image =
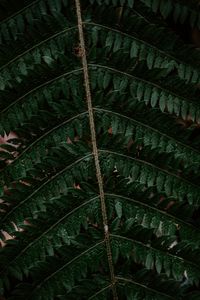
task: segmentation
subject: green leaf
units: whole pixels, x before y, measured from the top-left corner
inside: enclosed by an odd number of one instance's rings
[[[166,103],[166,97],[164,93],[161,93],[159,100],[159,106],[161,111],[164,112],[165,111]]]
[[[54,62],[54,58],[53,60],[50,56],[45,56],[47,55],[43,56],[43,59],[46,64],[50,65]]]
[[[115,209],[117,214],[117,217],[120,218],[122,217],[122,206],[121,202],[117,201],[115,205]]]
[[[0,75],[0,90],[4,90],[5,88],[5,83],[2,77]]]
[[[170,95],[168,95],[167,98],[167,104],[166,102],[168,111],[171,115],[173,113],[174,109],[173,97]]]
[[[154,88],[152,93],[151,96],[151,106],[154,107],[156,106],[159,98],[159,96],[158,92],[156,88]]]
[[[134,0],[128,0],[128,4],[130,8],[133,8],[134,4]]]
[[[188,114],[188,104],[185,102],[183,102],[181,106],[181,115],[183,119],[186,119]]]
[[[152,0],[152,5],[151,3],[153,12],[157,13],[156,12],[158,11],[159,7],[159,1],[157,0]]]
[[[112,48],[114,41],[115,37],[112,31],[109,31],[105,42],[105,46],[109,48],[110,50]]]
[[[155,55],[154,51],[152,51],[154,50],[150,48],[147,56],[147,65],[149,69],[152,69],[154,65]]]
[[[121,46],[122,42],[122,38],[121,35],[117,34],[116,33],[115,38],[113,49],[113,52],[115,52],[119,50]]]
[[[18,31],[20,32],[24,32],[25,25],[23,15],[19,14],[19,16],[18,14],[16,20]]]
[[[156,271],[160,274],[162,270],[162,259],[158,254],[156,257],[155,263]]]
[[[150,270],[151,269],[153,268],[154,263],[154,259],[152,254],[150,250],[149,253],[147,255],[145,264],[146,268]]]
[[[139,46],[136,41],[133,41],[131,46],[130,53],[130,58],[134,58],[138,57],[139,51]]]
[[[169,15],[171,12],[173,8],[171,0],[161,0],[160,7],[160,11],[164,18],[166,19]]]
[[[106,72],[105,71],[103,82],[103,88],[106,89],[109,85],[111,81],[111,77],[112,78],[110,73]]]
[[[136,91],[137,99],[140,101],[143,99],[145,88],[142,82],[141,84],[139,81],[137,88],[137,93]]]
[[[27,73],[27,68],[25,62],[22,60],[21,60],[18,65],[18,67],[22,75],[27,75],[28,71]]]

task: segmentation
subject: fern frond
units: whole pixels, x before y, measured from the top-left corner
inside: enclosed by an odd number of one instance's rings
[[[111,285],[110,285],[108,286],[107,286],[103,288],[99,291],[95,293],[95,294],[88,298],[88,300],[100,300],[107,299],[109,295],[111,287]]]
[[[123,7],[121,19],[126,22],[126,18],[130,18],[131,22],[129,22],[127,26],[119,29],[116,25],[115,20],[117,18],[116,14],[118,13],[117,8],[109,11],[111,12],[113,21],[111,30],[111,20],[105,20],[103,25],[98,23],[95,18],[92,20],[94,28],[90,28],[89,29],[88,39],[91,40],[91,46],[95,46],[97,42],[101,43],[103,48],[111,52],[117,52],[125,54],[129,53],[130,59],[134,57],[138,59],[147,61],[147,65],[150,69],[155,68],[166,68],[169,70],[177,69],[179,77],[189,82],[197,83],[199,80],[199,66],[193,62],[188,55],[192,54],[199,59],[199,53],[190,47],[188,47],[182,43],[180,39],[171,31],[166,29],[166,24],[163,24],[158,27],[158,22],[154,24],[154,18],[151,18],[151,21],[147,20],[140,12],[140,6],[138,2],[135,2],[134,10],[127,9],[126,6]],[[102,9],[101,13],[105,14],[108,9],[105,3],[105,6],[101,5]],[[97,12],[97,21],[102,19],[100,19]],[[155,36],[155,27],[157,29],[157,33]],[[90,23],[86,23],[90,27]]]
[[[154,248],[150,246],[145,245],[140,242],[132,240],[132,239],[111,234],[114,248],[119,247],[119,252],[123,255],[129,256],[134,261],[138,263],[143,263],[147,269],[153,269],[155,264],[156,272],[160,273],[163,268],[168,277],[173,276],[176,280],[180,280],[184,278],[184,272],[186,271],[189,275],[190,279],[194,281],[196,280],[199,281],[200,271],[197,264],[196,266],[192,261],[190,261],[182,258],[177,255],[174,255],[170,253],[163,252]],[[131,254],[134,252],[133,257]]]
[[[70,90],[72,87],[77,85],[77,79],[76,73],[78,73],[82,70],[77,69],[79,70],[75,70],[67,72],[58,77],[53,79],[30,91],[24,95],[17,99],[7,107],[1,112],[1,132],[3,136],[4,131],[8,132],[19,126],[24,124],[26,121],[31,119],[31,117],[39,111],[39,105],[42,105],[46,100],[49,106],[56,109],[56,105],[53,100],[54,98],[53,93],[55,93],[55,89],[56,87],[57,93],[61,92],[68,98],[74,94]],[[69,75],[70,78],[67,83],[65,80]],[[7,123],[8,117],[12,121]],[[21,113],[21,107],[23,107],[23,111]],[[81,102],[78,103],[81,104]]]
[[[27,276],[30,272],[30,268],[37,264],[38,261],[42,260],[48,256],[53,256],[55,251],[63,245],[68,245],[73,244],[76,236],[80,233],[81,227],[87,225],[87,219],[91,212],[97,215],[97,213],[99,206],[98,196],[97,196],[85,201],[78,206],[72,209],[73,210],[68,210],[66,214],[59,214],[52,225],[52,221],[48,228],[46,227],[45,232],[42,231],[33,238],[29,238],[30,239],[21,242],[19,241],[18,249],[16,248],[14,256],[9,256],[9,248],[8,253],[9,259],[6,264],[2,266],[1,277],[6,276],[14,276],[18,278],[23,278],[24,274]],[[66,211],[65,205],[60,205],[59,203],[58,209],[62,208],[63,211]],[[67,196],[61,199],[70,201]],[[69,208],[71,203],[72,208],[74,204],[71,202],[67,204]],[[30,237],[31,229],[27,228]],[[44,222],[39,225],[44,227]],[[33,234],[35,235],[34,229]],[[39,224],[36,223],[38,227]],[[52,218],[52,215],[49,216]],[[72,200],[76,200],[75,198]]]
[[[170,0],[166,1],[160,1],[154,0],[156,1],[146,0],[140,0],[144,3],[149,7],[151,8],[153,12],[155,12],[160,11],[160,12],[164,18],[166,18],[171,14],[173,13],[173,17],[176,22],[180,22],[182,25],[188,18],[192,27],[197,26],[199,29],[199,11],[197,11],[195,5],[193,7],[193,3],[187,3],[187,1],[186,0],[184,4],[180,2],[182,1],[177,1],[175,2]]]
[[[184,5],[180,0],[175,2],[171,0],[166,0],[168,1],[163,0],[159,1],[160,0],[139,0],[143,3],[148,7],[155,13],[160,12],[163,17],[166,18],[171,14],[173,13],[174,20],[177,22],[178,20],[181,24],[185,22],[188,18],[190,21],[191,26],[194,27],[195,25],[199,27],[199,12],[195,9],[197,8],[197,4],[196,2],[194,6],[193,3],[188,3],[185,1]],[[132,0],[106,0],[105,3],[106,5],[121,6],[125,5],[131,8],[133,8],[134,4],[136,1]],[[93,4],[96,2],[99,6],[100,5],[104,4],[103,0],[90,0],[90,3]]]
[[[192,120],[198,122],[200,113],[200,108],[197,102],[194,102],[179,95],[164,88],[158,84],[155,84],[147,80],[142,79],[134,76],[125,72],[122,72],[116,69],[105,66],[91,64],[91,69],[94,70],[103,69],[105,73],[109,72],[113,81],[114,89],[119,89],[121,83],[121,88],[125,89],[129,85],[131,96],[139,101],[144,101],[146,105],[151,105],[152,108],[158,107],[163,113],[166,109],[170,114],[174,114],[183,118],[185,120],[188,114],[190,114]],[[122,77],[126,77],[123,81]],[[102,86],[103,89],[103,83]]]
[[[113,207],[117,210],[117,206],[121,207],[122,213],[120,214],[126,218],[127,222],[127,229],[132,222],[136,222],[140,224],[144,227],[149,229],[153,228],[155,233],[158,237],[164,235],[175,235],[178,229],[181,239],[193,242],[194,247],[198,247],[198,241],[194,239],[200,234],[199,230],[189,223],[184,220],[182,220],[175,216],[165,211],[160,210],[156,207],[152,206],[147,202],[143,202],[132,198],[126,197],[117,194],[110,194],[106,193],[107,198],[111,201],[114,201]]]
[[[28,147],[24,149],[16,159],[7,167],[5,171],[6,175],[11,177],[15,180],[26,177],[27,172],[34,167],[34,165],[41,162],[47,154],[50,148],[60,144],[67,146],[67,137],[70,137],[73,141],[74,134],[73,134],[76,130],[79,134],[80,139],[81,137],[81,131],[79,130],[80,124],[77,120],[79,120],[82,125],[84,121],[88,121],[85,119],[87,116],[87,112],[83,112],[61,123],[45,133],[37,139],[31,143]],[[87,127],[84,124],[83,127]],[[68,148],[70,151],[70,146]]]
[[[197,1],[147,0],[65,0],[7,1],[1,0],[0,5],[0,152],[0,244],[2,248],[0,255],[0,297],[10,300],[63,300],[109,299],[118,300],[180,299],[199,299],[200,261],[199,184],[200,142],[199,127],[200,117],[199,90],[200,58],[199,51],[189,44],[190,36],[183,39],[179,28],[199,28],[199,5]]]
[[[3,90],[8,87],[10,88],[12,87],[12,83],[15,78],[18,82],[22,81],[21,77],[27,76],[30,70],[34,70],[34,64],[40,64],[45,63],[48,65],[52,64],[58,59],[60,54],[64,54],[66,47],[70,47],[70,41],[73,42],[73,32],[77,27],[72,27],[62,31],[41,42],[30,49],[26,50],[23,54],[19,55],[8,63],[0,68],[1,74],[1,81],[0,90]]]
[[[113,166],[116,165],[116,169],[124,176],[130,177],[134,181],[138,181],[148,186],[152,186],[156,185],[159,192],[164,191],[168,196],[172,196],[179,199],[182,202],[185,196],[189,203],[195,205],[199,205],[199,186],[195,185],[187,180],[169,172],[161,169],[145,161],[140,160],[129,156],[112,151],[106,150],[100,150],[102,157],[102,167],[104,171],[108,173],[108,170],[113,170]],[[130,161],[130,164],[126,164],[125,161]]]
[[[170,153],[174,153],[175,158],[183,160],[186,168],[189,167],[199,168],[200,157],[200,153],[195,149],[188,145],[178,141],[178,140],[164,133],[158,128],[154,128],[135,119],[119,113],[103,109],[98,108],[94,110],[96,110],[100,117],[101,123],[106,124],[105,130],[109,128],[109,125],[112,129],[112,134],[121,134],[127,136],[134,137],[139,143],[143,142],[144,146],[151,146],[151,149],[154,149],[160,152]],[[106,117],[109,121],[109,123],[106,123]]]
[[[186,62],[182,61],[176,57],[173,53],[167,53],[161,49],[158,48],[158,46],[152,45],[147,41],[143,40],[139,37],[128,34],[115,29],[110,30],[110,27],[96,23],[85,23],[88,27],[88,34],[91,39],[91,43],[93,47],[96,47],[99,42],[103,43],[103,39],[107,51],[113,51],[114,53],[118,51],[122,53],[128,53],[131,59],[135,58],[141,61],[145,60],[149,69],[158,68],[165,69],[169,72],[173,70],[173,69],[177,69],[180,78],[186,80],[187,83],[199,83],[199,75],[200,69],[195,66],[193,66]],[[154,31],[152,27],[152,34]]]
[[[31,300],[38,299],[39,294],[43,296],[44,298],[47,291],[49,296],[51,299],[59,290],[64,288],[70,290],[74,283],[75,279],[79,279],[82,277],[84,277],[87,272],[88,268],[95,269],[99,265],[102,258],[105,254],[104,243],[104,241],[101,241],[83,252],[79,255],[74,258],[63,265],[54,272],[50,274],[41,281],[39,285],[35,286],[29,296]],[[55,283],[57,282],[56,290],[51,289],[51,285]],[[75,271],[77,270],[81,271],[78,273]],[[93,261],[95,257],[95,265]]]
[[[1,25],[0,40],[6,42],[7,42],[13,39],[16,39],[18,34],[23,34],[25,30],[25,24],[27,23],[32,24],[33,23],[35,18],[40,18],[44,15],[45,15],[50,11],[53,16],[55,12],[56,13],[59,13],[63,4],[65,6],[67,5],[67,1],[63,0],[58,0],[56,4],[52,6],[52,0],[44,1],[38,0],[40,1],[35,1],[24,7],[20,10],[16,12],[12,15],[8,17],[1,21]]]
[[[139,297],[143,297],[143,299],[147,299],[149,297],[153,297],[153,298],[158,300],[165,299],[173,299],[175,300],[175,298],[160,291],[154,290],[154,289],[139,283],[134,281],[133,279],[126,278],[117,276],[116,278],[122,286],[120,288],[126,291],[122,293],[127,295],[127,299],[135,299],[133,298],[139,299]],[[134,292],[133,289],[133,285],[134,287]]]
[[[72,187],[75,179],[73,181],[74,174],[79,173],[79,180],[87,179],[88,173],[88,164],[91,158],[91,153],[83,157],[78,159],[67,166],[61,171],[45,182],[40,185],[34,192],[24,199],[9,208],[7,212],[4,212],[1,221],[1,226],[6,226],[5,229],[7,229],[12,226],[11,221],[15,223],[16,225],[20,225],[27,216],[34,216],[35,212],[45,211],[45,199],[48,200],[53,197],[57,196],[61,193],[67,193],[68,187]]]

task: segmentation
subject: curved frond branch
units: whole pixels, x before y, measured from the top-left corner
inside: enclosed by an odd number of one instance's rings
[[[28,53],[37,48],[41,46],[47,42],[50,41],[59,36],[70,31],[74,31],[72,30],[77,29],[77,26],[72,26],[74,27],[66,28],[63,30],[47,38],[36,44],[22,53],[18,55],[14,58],[5,64],[0,67],[0,71],[9,66],[16,61],[24,56]]]
[[[15,206],[2,217],[1,222],[1,224],[4,224],[7,219],[16,211],[26,203],[29,201],[46,187],[48,187],[50,183],[54,182],[55,181],[67,171],[71,169],[72,167],[89,158],[91,158],[92,154],[91,153],[87,155],[83,157],[82,157],[69,165],[46,181],[36,189],[27,197],[18,204]],[[11,221],[15,221],[13,220],[11,219]]]
[[[193,101],[192,99],[188,99],[173,92],[157,83],[155,83],[149,80],[143,79],[112,67],[108,67],[108,66],[91,63],[87,65],[92,69],[97,69],[97,68],[105,70],[114,74],[119,74],[120,76],[124,76],[128,78],[132,79],[132,84],[130,81],[130,87],[134,86],[132,87],[131,95],[133,92],[135,97],[139,100],[137,101],[142,101],[148,104],[150,103],[152,107],[155,107],[157,104],[160,93],[161,94],[162,92],[166,99],[165,103],[168,109],[169,114],[175,113],[177,116],[181,116],[183,119],[187,119],[187,114],[183,114],[181,110],[181,105],[187,108],[188,113],[191,113],[191,119],[194,121],[199,121],[200,107],[197,101]],[[156,94],[155,96],[156,100],[156,104],[152,104],[151,100],[154,96],[154,92]],[[149,93],[147,98],[144,94],[145,88]],[[159,105],[159,109],[163,112],[163,107],[162,109]],[[141,92],[140,90],[141,87]]]
[[[200,69],[199,69],[192,65],[178,58],[178,57],[163,50],[154,45],[151,44],[143,39],[139,38],[116,29],[97,23],[91,22],[85,22],[83,23],[92,27],[98,27],[103,29],[109,32],[112,32],[119,35],[123,37],[125,37],[142,45],[147,49],[151,49],[147,51],[153,51],[151,52],[156,53],[165,59],[169,59],[167,60],[174,65],[178,70],[184,67],[185,68],[191,68],[191,72],[199,73]],[[186,75],[185,73],[183,74],[180,72],[178,72],[180,78],[185,79]],[[146,65],[151,69],[154,67],[149,64]],[[161,64],[161,68],[165,68],[166,66]],[[148,60],[148,55],[146,59]]]
[[[120,157],[123,159],[133,161],[137,164],[137,163],[142,166],[142,165],[155,171],[157,174],[153,180],[156,184],[156,177],[158,177],[162,174],[170,178],[174,181],[173,184],[178,187],[174,188],[173,186],[172,190],[173,196],[176,197],[175,190],[179,188],[189,188],[186,190],[184,190],[184,195],[186,194],[188,198],[190,204],[194,204],[198,205],[200,200],[199,197],[200,190],[199,186],[191,182],[186,179],[179,176],[166,170],[156,166],[146,161],[131,157],[131,156],[108,150],[99,150],[100,153],[105,154],[109,154]],[[191,194],[193,190],[194,190],[194,194]],[[132,171],[130,167],[129,172]],[[128,176],[128,173],[125,175]],[[181,195],[180,193],[179,198]]]
[[[175,0],[161,1],[157,0],[153,1],[149,0],[139,0],[152,10],[152,12],[156,13],[160,12],[164,19],[165,19],[170,16],[173,11],[173,17],[175,22],[179,21],[182,24],[186,22],[187,19],[190,23],[192,27],[195,27],[195,25],[199,28],[200,26],[198,20],[199,22],[199,18],[198,1],[195,6],[193,1],[193,4],[192,1],[186,4],[179,0],[173,1]],[[107,5],[112,4],[115,6],[119,5],[120,7],[126,6],[132,9],[134,6],[135,0],[117,0],[115,1],[111,0],[107,0],[106,3]],[[89,0],[91,4],[98,3],[96,4],[101,5],[104,3],[103,0]]]
[[[10,265],[14,265],[19,258],[23,258],[23,264],[22,262],[23,268],[26,267],[26,262],[25,264],[24,259],[26,256],[27,250],[31,251],[30,250],[32,247],[37,246],[38,252],[39,253],[41,249],[40,250],[40,246],[38,246],[38,243],[43,237],[48,236],[49,233],[53,230],[55,230],[58,225],[72,216],[72,219],[76,213],[80,211],[84,208],[84,209],[89,205],[99,198],[99,196],[97,196],[90,199],[88,200],[77,207],[73,209],[62,217],[62,218],[59,219],[54,223],[45,231],[43,232],[38,236],[24,248],[11,260],[10,260],[8,264],[6,264],[4,269],[0,271],[0,274],[2,274],[7,270]],[[44,247],[43,243],[42,245],[41,243],[41,248]]]
[[[21,14],[27,10],[31,7],[35,5],[37,5],[37,3],[38,3],[42,0],[34,0],[34,2],[33,2],[28,5],[24,7],[20,10],[14,13],[10,16],[4,19],[0,22],[0,27],[4,22],[5,24],[8,20],[13,18],[16,17],[16,16]]]
[[[158,84],[152,82],[132,75],[123,71],[121,71],[112,67],[109,67],[104,65],[92,64],[88,64],[89,66],[94,67],[105,69],[110,71],[114,73],[118,73],[118,74],[131,78],[135,80],[140,81],[146,84],[152,85],[154,87],[158,88],[160,90],[165,91],[165,92],[181,99],[183,100],[181,101],[189,101],[193,103],[190,99],[185,98],[182,96],[180,96],[174,92],[171,91],[163,87]]]
[[[2,114],[9,110],[12,107],[25,98],[36,91],[37,91],[48,85],[49,85],[54,82],[64,77],[68,76],[77,72],[83,71],[82,70],[82,68],[80,68],[67,72],[52,79],[47,81],[48,82],[43,83],[40,85],[32,89],[22,96],[17,99],[4,109],[0,112],[0,114]]]
[[[34,294],[38,290],[46,283],[51,279],[66,269],[71,265],[72,265],[80,259],[84,257],[85,256],[90,255],[93,251],[94,250],[100,246],[104,245],[105,243],[105,241],[100,241],[77,256],[71,260],[64,264],[58,269],[47,277],[35,287],[30,296],[30,300]]]
[[[102,294],[113,287],[112,286],[111,284],[103,288],[97,292],[93,295],[88,298],[88,300],[96,299],[97,296]]]
[[[110,272],[111,280],[113,295],[114,300],[118,299],[116,287],[115,282],[114,267],[111,248],[110,242],[110,238],[108,224],[107,211],[105,201],[104,189],[103,184],[103,178],[102,176],[97,145],[95,126],[93,109],[91,93],[89,79],[88,65],[86,53],[85,43],[83,29],[83,23],[81,13],[81,9],[80,0],[75,0],[77,17],[78,21],[78,25],[80,44],[82,52],[81,58],[82,60],[84,80],[85,85],[86,97],[88,108],[89,119],[91,138],[94,158],[96,170],[96,173],[99,189],[101,204],[102,215],[103,221],[104,231],[108,261]]]
[[[62,4],[65,8],[68,4],[68,0],[57,0],[55,4],[54,2],[53,4],[51,0],[35,0],[31,3],[26,5],[25,3],[24,7],[15,12],[11,15],[7,17],[4,18],[0,23],[2,29],[0,32],[0,40],[1,38],[5,39],[5,41],[9,40],[17,39],[19,33],[21,34],[25,34],[25,25],[26,21],[30,24],[32,25],[36,19],[41,19],[45,20],[45,16],[52,15],[55,19],[55,13],[60,13],[60,11]],[[4,35],[4,31],[6,32]]]
[[[44,145],[46,137],[47,139],[53,134],[59,132],[60,129],[74,120],[84,116],[88,114],[88,111],[86,111],[75,116],[62,122],[58,125],[52,128],[43,134],[38,138],[28,145],[28,147],[27,147],[7,166],[6,167],[4,170],[0,171],[0,175],[2,172],[2,176],[6,170],[9,170],[9,173],[12,173],[14,168],[16,164],[20,164],[21,161],[26,162],[23,160],[26,160],[28,153],[32,151],[34,148],[35,147],[39,145],[40,143]],[[24,165],[24,167],[23,171],[26,169],[26,165]]]
[[[143,202],[124,196],[117,194],[105,193],[106,196],[115,198],[116,199],[121,199],[128,202],[136,204],[136,206],[143,207],[147,209],[149,217],[150,217],[150,213],[152,210],[152,214],[155,218],[157,213],[158,214],[160,215],[160,220],[162,220],[165,224],[166,227],[167,220],[173,225],[175,230],[177,229],[177,226],[180,226],[179,231],[183,230],[184,232],[184,239],[191,240],[195,240],[195,244],[198,239],[197,237],[199,237],[200,239],[200,231],[198,228],[174,215],[171,214],[166,211],[163,211],[155,207]],[[149,228],[150,228],[154,227],[150,225]]]
[[[178,254],[173,254],[167,251],[167,249],[158,249],[149,245],[145,244],[142,242],[129,238],[120,235],[114,234],[110,234],[111,238],[115,239],[116,242],[120,242],[120,240],[130,243],[141,246],[140,250],[141,248],[145,249],[145,258],[148,253],[148,251],[152,250],[155,255],[155,260],[157,255],[160,255],[164,257],[172,259],[171,260],[171,264],[178,261],[182,267],[182,271],[181,274],[183,277],[185,269],[189,269],[190,267],[197,272],[200,278],[200,269],[198,263],[196,263],[187,259],[177,255]],[[144,259],[143,263],[145,266],[146,261]],[[137,259],[135,255],[133,258],[135,260]],[[153,268],[153,263],[152,266]]]
[[[151,288],[145,285],[135,281],[132,279],[125,278],[120,276],[116,276],[117,281],[125,282],[126,283],[141,287],[141,288],[146,290],[154,294],[158,294],[164,297],[163,298],[163,299],[167,299],[176,300],[175,298],[169,295],[167,295],[167,294]]]
[[[118,116],[119,118],[123,118],[130,122],[134,123],[136,125],[143,127],[143,128],[151,131],[156,133],[161,136],[164,137],[171,142],[176,145],[177,148],[175,150],[178,154],[183,152],[181,151],[184,149],[191,152],[198,156],[199,156],[199,160],[200,158],[200,152],[196,149],[185,143],[184,143],[165,133],[161,132],[161,130],[154,127],[141,122],[142,121],[135,120],[135,119],[116,112],[101,108],[94,108],[95,111],[104,112],[110,114],[111,116],[114,115]],[[197,163],[199,162],[194,159],[193,163]],[[193,159],[193,156],[191,155],[192,156],[191,159]],[[188,160],[188,157],[187,158]]]
[[[161,14],[165,19],[173,12],[173,17],[176,23],[178,20],[182,25],[188,18],[192,27],[198,26],[196,27],[200,28],[199,21],[199,16],[198,1],[195,6],[191,1],[186,4],[179,0],[173,1],[175,0],[163,1],[158,1],[154,2],[147,0],[139,0],[142,2],[148,7],[156,14],[159,10]]]
[[[135,158],[132,157],[127,155],[112,151],[108,150],[98,150],[98,151],[103,153],[103,152],[112,154],[117,155],[118,155],[125,158],[126,159],[132,159],[130,160],[138,161],[139,163],[147,165],[167,174],[171,176],[175,177],[180,180],[182,180],[186,183],[193,186],[195,188],[199,188],[198,186],[185,179],[180,177],[177,175],[166,170],[164,170],[146,161]]]

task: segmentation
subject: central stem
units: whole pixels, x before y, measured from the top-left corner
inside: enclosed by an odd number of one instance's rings
[[[101,209],[103,222],[105,241],[107,255],[112,287],[113,297],[114,300],[118,300],[117,292],[116,287],[116,281],[114,273],[114,267],[113,263],[109,231],[107,214],[105,200],[105,195],[103,185],[103,180],[100,166],[98,150],[97,146],[95,126],[94,119],[94,115],[93,111],[91,93],[89,79],[88,65],[87,60],[85,45],[83,29],[83,25],[81,13],[80,0],[75,0],[78,23],[79,38],[80,42],[81,54],[81,60],[82,60],[84,80],[86,96],[89,118],[89,122],[91,135],[91,139],[93,152],[97,178],[99,190],[101,205]]]

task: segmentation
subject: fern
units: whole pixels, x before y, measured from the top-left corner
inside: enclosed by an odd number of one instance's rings
[[[200,76],[199,51],[182,40],[178,30],[174,31],[170,26],[174,22],[180,26],[199,28],[199,12],[198,1],[132,0],[60,0],[14,1],[0,2],[0,135],[5,141],[12,131],[15,137],[0,145],[0,214],[1,232],[0,273],[0,296],[4,299],[17,300],[89,299],[93,300],[118,299],[167,299],[199,299],[200,262],[199,257],[200,246],[199,207],[200,200],[199,171],[200,155],[199,124],[200,120],[199,87]]]

